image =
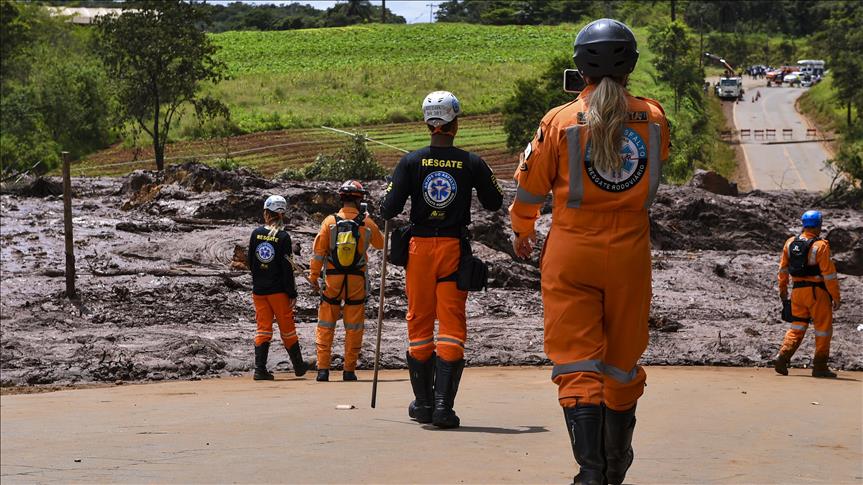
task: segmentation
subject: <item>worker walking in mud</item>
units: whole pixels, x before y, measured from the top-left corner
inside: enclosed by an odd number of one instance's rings
[[[406,356],[415,400],[410,403],[408,411],[410,417],[421,423],[430,423],[441,428],[456,428],[461,423],[453,408],[464,366],[464,346],[467,338],[466,309],[467,291],[460,290],[457,280],[465,244],[469,247],[467,227],[470,223],[470,212],[473,188],[483,208],[492,211],[499,210],[502,205],[502,191],[486,162],[477,155],[454,147],[454,140],[458,131],[458,116],[462,113],[458,99],[451,92],[437,91],[425,96],[422,106],[423,116],[430,133],[430,145],[405,155],[396,166],[381,208],[382,217],[389,220],[400,214],[409,197],[411,201],[410,222],[410,237],[403,239],[407,245],[406,290],[408,303],[407,320],[409,346]],[[436,318],[439,324],[436,340],[434,327]]]
[[[669,155],[669,126],[659,102],[630,95],[625,87],[639,57],[635,36],[625,24],[611,19],[599,19],[585,26],[575,38],[573,59],[587,86],[574,101],[552,109],[544,116],[534,137],[523,152],[515,177],[519,185],[510,211],[516,255],[528,259],[536,242],[535,223],[549,191],[553,197],[552,222],[540,259],[544,322],[545,352],[554,365],[551,379],[556,383],[573,453],[580,468],[575,484],[621,484],[633,460],[632,442],[637,401],[644,391],[647,374],[637,363],[648,343],[648,319],[651,297],[651,261],[648,211],[660,183],[662,166]]]
[[[281,339],[289,355],[296,376],[303,376],[312,365],[303,360],[300,346],[294,323],[294,307],[297,295],[293,269],[291,237],[284,229],[287,203],[283,196],[273,195],[266,199],[263,213],[264,225],[254,230],[250,238],[247,260],[252,273],[253,289],[253,299],[256,313],[257,329],[255,337],[255,380],[273,380],[275,376],[267,370],[268,351],[273,334],[273,317],[278,323]]]
[[[788,366],[792,357],[804,338],[807,327],[811,321],[815,329],[815,350],[812,369],[812,377],[836,378],[838,376],[828,368],[832,329],[833,311],[838,310],[841,304],[841,299],[836,269],[832,260],[828,241],[820,238],[822,223],[821,211],[811,210],[804,213],[801,218],[803,230],[801,235],[789,238],[784,245],[781,256],[778,276],[780,297],[785,303],[788,299],[788,291],[789,279],[792,284],[790,300],[791,322],[774,365],[776,372],[782,375],[788,375]]]
[[[337,192],[343,206],[338,212],[325,218],[315,239],[313,253],[310,265],[310,282],[315,292],[321,295],[316,334],[316,343],[318,362],[317,381],[328,381],[331,362],[331,353],[336,324],[342,312],[345,330],[345,348],[343,374],[343,381],[357,381],[355,372],[364,334],[365,304],[367,293],[367,252],[370,246],[380,250],[383,246],[383,236],[377,225],[366,212],[366,206],[362,201],[368,193],[358,181],[350,180],[340,186]],[[322,290],[319,280],[324,276],[324,287]]]

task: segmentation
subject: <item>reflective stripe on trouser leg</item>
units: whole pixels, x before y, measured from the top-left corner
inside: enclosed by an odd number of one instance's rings
[[[437,354],[440,358],[450,362],[460,361],[464,356],[464,345],[467,337],[466,322],[466,308],[467,292],[458,290],[456,282],[449,281],[437,283],[435,290],[436,300],[436,312],[439,323],[437,343]],[[460,253],[459,241],[455,239],[445,239],[440,241],[436,249],[437,274],[439,279],[445,277],[457,271]]]
[[[253,301],[255,309],[257,329],[253,343],[257,346],[271,341],[273,333],[273,321],[274,315],[273,310],[264,295],[253,295]]]
[[[277,294],[265,295],[274,313],[279,329],[281,339],[285,348],[289,348],[298,342],[295,325],[293,308],[289,297],[284,293],[275,293]]]
[[[329,369],[331,364],[331,355],[336,323],[340,317],[341,307],[322,301],[320,304],[318,314],[318,323],[316,329],[316,348],[318,363],[318,369]]]
[[[827,291],[819,288],[816,293],[814,301],[811,310],[812,324],[814,328],[815,340],[815,349],[814,358],[826,360],[829,358],[833,327],[832,326],[833,315],[832,314],[832,301]]]
[[[434,270],[434,246],[430,238],[412,238],[409,244],[409,257],[406,272],[406,292],[408,303],[408,310],[406,315],[410,354],[414,359],[424,362],[430,358],[435,349],[434,338],[434,329],[436,301],[435,296],[435,288],[437,281]]]
[[[345,353],[344,370],[349,371],[354,371],[357,366],[357,362],[361,353],[364,331],[365,305],[349,305],[344,307],[345,345]],[[363,298],[365,292],[363,282],[359,281],[362,292],[352,295],[359,298]]]

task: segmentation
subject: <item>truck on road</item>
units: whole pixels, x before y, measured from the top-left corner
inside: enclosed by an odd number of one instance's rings
[[[705,57],[720,63],[725,67],[725,72],[721,77],[715,87],[715,93],[721,99],[737,100],[742,99],[744,93],[743,86],[742,77],[735,74],[733,67],[722,58],[718,56],[705,52]]]

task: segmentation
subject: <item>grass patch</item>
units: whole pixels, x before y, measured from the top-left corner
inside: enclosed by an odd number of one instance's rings
[[[833,90],[831,77],[829,73],[821,82],[807,90],[799,99],[799,107],[806,115],[813,119],[822,131],[831,131],[842,132],[846,127],[847,121],[847,106],[843,103],[839,103]],[[852,105],[852,119],[857,119],[857,111]]]

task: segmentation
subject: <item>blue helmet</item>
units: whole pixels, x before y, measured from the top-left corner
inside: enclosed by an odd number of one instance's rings
[[[819,228],[822,224],[822,215],[820,211],[816,210],[809,210],[802,215],[801,220],[803,228]]]

